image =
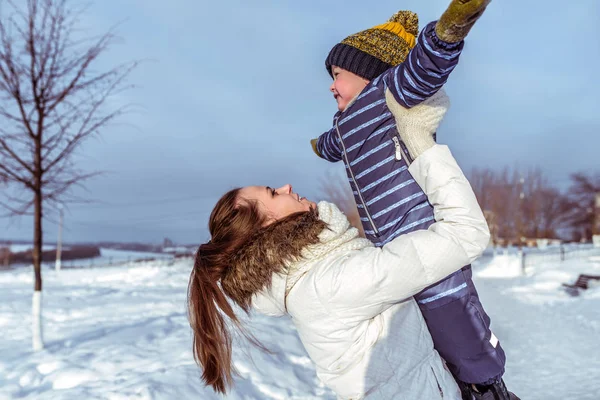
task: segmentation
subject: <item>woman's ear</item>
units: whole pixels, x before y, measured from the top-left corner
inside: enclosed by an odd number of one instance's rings
[[[277,221],[277,217],[270,211],[266,214],[265,222],[263,223],[263,227],[264,227],[268,226]]]

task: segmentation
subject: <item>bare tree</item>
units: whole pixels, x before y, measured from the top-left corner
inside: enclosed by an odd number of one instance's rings
[[[515,210],[519,207],[519,195],[517,192],[518,188],[514,181],[515,177],[510,168],[506,167],[500,172],[487,168],[473,168],[469,174],[469,180],[472,186],[481,207],[484,211],[488,225],[493,231],[492,240],[494,244],[497,244],[500,238],[504,239],[513,240],[517,235],[517,231],[516,227],[518,223]]]
[[[325,200],[329,201],[337,205],[340,209],[347,217],[351,225],[359,230],[361,237],[365,237],[363,228],[352,191],[346,180],[333,173],[333,170],[329,170],[326,174],[319,182],[319,190],[323,195]]]
[[[569,189],[569,197],[571,209],[569,220],[571,226],[577,234],[589,239],[593,234],[600,234],[595,223],[596,217],[596,198],[600,192],[600,173],[585,173],[581,172],[571,175],[571,185]]]
[[[127,88],[125,80],[137,62],[125,63],[101,73],[94,69],[100,56],[115,42],[116,37],[112,30],[98,37],[83,38],[77,29],[83,10],[72,7],[67,0],[31,0],[15,2],[8,0],[0,5],[8,4],[8,9],[3,8],[0,17],[0,158],[0,180],[5,180],[11,187],[0,204],[13,215],[33,214],[34,223],[33,254],[34,276],[34,315],[37,306],[40,313],[42,284],[41,269],[41,257],[43,236],[42,221],[48,208],[65,201],[74,200],[69,190],[95,174],[77,169],[73,155],[85,141],[127,110],[126,106],[107,107],[107,101],[114,95]],[[38,333],[34,331],[34,349],[42,348],[41,325]]]
[[[491,210],[494,200],[494,188],[497,184],[498,177],[496,172],[488,168],[473,168],[469,174],[469,180],[480,206],[484,210]]]
[[[540,168],[534,168],[529,170],[523,179],[522,189],[523,197],[523,202],[521,212],[523,216],[524,224],[524,231],[526,236],[534,238],[553,238],[557,237],[557,230],[565,225],[568,211],[569,211],[569,203],[565,195],[555,188],[552,187]]]
[[[484,216],[488,225],[490,233],[490,239],[493,246],[497,246],[499,242],[499,238],[498,219],[495,213],[489,209],[484,209]]]
[[[552,187],[540,168],[533,168],[522,175],[516,167],[506,167],[500,172],[487,168],[483,169],[476,168],[471,171],[469,179],[490,226],[492,230],[492,239],[495,243],[501,238],[520,245],[523,237],[536,238],[552,238],[557,236],[557,230],[564,226],[569,208],[569,203],[564,195],[556,188]]]

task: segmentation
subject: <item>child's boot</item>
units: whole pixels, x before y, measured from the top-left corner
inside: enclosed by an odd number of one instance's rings
[[[502,379],[501,381],[488,385],[471,385],[461,384],[461,388],[463,400],[521,400],[513,393],[508,391]]]

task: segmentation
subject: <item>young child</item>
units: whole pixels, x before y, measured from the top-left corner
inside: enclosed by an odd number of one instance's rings
[[[411,163],[410,153],[397,132],[420,128],[404,117],[402,110],[416,105],[435,94],[441,88],[456,65],[463,46],[463,40],[490,0],[453,0],[438,22],[429,23],[422,31],[417,42],[418,26],[417,14],[407,11],[398,12],[386,23],[352,35],[333,47],[326,60],[326,68],[335,81],[330,87],[338,106],[332,129],[312,141],[313,150],[321,157],[334,163],[343,159],[367,238],[380,247],[401,234],[429,227],[434,221],[433,209],[423,192],[408,173],[407,165]],[[436,348],[459,383],[465,399],[516,399],[506,389],[503,380],[505,354],[494,334],[490,330],[490,319],[484,311],[473,283],[471,266],[466,267],[415,296],[431,333]]]

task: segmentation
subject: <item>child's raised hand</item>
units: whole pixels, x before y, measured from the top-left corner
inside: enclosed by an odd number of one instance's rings
[[[466,36],[476,21],[480,17],[491,0],[453,0],[446,10],[440,18],[435,27],[435,32],[439,39],[449,43],[456,43],[462,41]]]

